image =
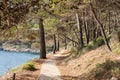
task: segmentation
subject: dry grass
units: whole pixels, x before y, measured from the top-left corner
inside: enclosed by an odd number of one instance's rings
[[[74,59],[70,59],[68,62],[62,61],[67,57],[62,57],[57,60],[57,64],[60,70],[62,75],[60,76],[64,79],[62,80],[90,80],[86,78],[85,79],[84,75],[88,74],[91,70],[95,68],[97,64],[100,64],[106,61],[107,59],[114,60],[118,58],[118,55],[115,55],[108,51],[106,47],[105,49],[105,46],[103,46],[101,47],[96,49],[88,52],[84,54],[83,54],[78,57]]]

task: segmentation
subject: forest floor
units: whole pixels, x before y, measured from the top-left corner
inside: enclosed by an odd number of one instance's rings
[[[62,50],[56,53],[57,54],[59,54],[63,56],[59,56],[56,60],[56,64],[58,68],[60,71],[61,75],[61,79],[64,80],[93,80],[95,79],[90,79],[86,77],[86,74],[90,72],[90,71],[96,67],[96,65],[103,63],[107,60],[109,59],[114,61],[115,60],[117,59],[120,60],[120,55],[113,54],[106,49],[105,46],[101,46],[103,47],[100,47],[94,50],[89,51],[74,58],[73,57],[71,58],[70,56],[75,53],[69,50]],[[26,71],[25,73],[23,72],[17,72],[16,75],[16,80],[37,80],[38,77],[40,73],[41,69],[41,67],[43,63],[45,60],[38,59],[34,59],[33,61],[37,69],[36,71]],[[47,58],[50,59],[55,55],[51,53],[49,54],[47,54]],[[12,79],[8,79],[6,80],[10,80]],[[105,80],[107,79],[103,79],[101,80]],[[2,80],[4,80],[3,78]],[[108,80],[110,80],[109,78]]]

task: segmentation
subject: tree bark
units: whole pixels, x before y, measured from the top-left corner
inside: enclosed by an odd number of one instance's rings
[[[86,13],[84,9],[83,12],[83,23],[85,31],[86,43],[88,44],[89,43],[89,39],[88,30],[87,21],[86,23],[85,17]]]
[[[59,51],[60,46],[59,41],[59,33],[57,36],[57,47],[56,51]]]
[[[76,13],[77,26],[78,30],[79,41],[78,42],[81,48],[84,46],[83,40],[83,36],[82,38],[83,35],[82,32],[82,28],[79,17],[78,13]]]
[[[0,26],[2,25],[1,22],[2,24],[1,19],[1,14],[0,17]]]
[[[45,39],[44,32],[43,19],[41,18],[39,18],[39,32],[40,44],[40,58],[42,59],[46,59],[46,50]]]
[[[108,27],[108,33],[111,34],[111,30],[110,21],[110,13],[109,11],[109,16]]]
[[[97,33],[96,38],[97,38],[103,35],[101,35],[101,31],[98,24],[97,26]]]
[[[67,44],[66,33],[65,36],[65,49],[67,49]]]
[[[53,53],[57,52],[56,51],[56,38],[55,33],[53,36],[54,40],[54,44]]]
[[[72,44],[73,48],[75,45],[74,41],[72,41]],[[72,36],[72,40],[74,39],[74,36]]]
[[[96,38],[96,26],[95,25],[94,18],[92,18],[92,40],[95,40]]]
[[[101,33],[105,43],[109,50],[112,51],[109,44],[106,36],[105,33],[103,26],[103,25],[97,17],[97,15],[96,15],[94,10],[92,4],[90,3],[91,10],[95,19],[98,23],[99,24]]]

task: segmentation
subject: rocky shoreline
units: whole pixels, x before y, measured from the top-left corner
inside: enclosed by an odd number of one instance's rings
[[[21,42],[1,42],[0,46],[0,50],[10,51],[21,52],[25,52],[36,53],[40,53],[39,47],[38,49],[36,49],[32,48],[28,45]]]

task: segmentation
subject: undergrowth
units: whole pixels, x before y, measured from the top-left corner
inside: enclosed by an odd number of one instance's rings
[[[30,62],[27,63],[23,65],[23,69],[30,70],[31,71],[36,70],[34,63]]]
[[[76,47],[74,47],[71,49],[72,53],[70,56],[65,59],[65,61],[69,61],[70,59],[78,57],[83,54],[87,52],[88,51],[98,48],[98,47],[103,45],[104,43],[104,41],[102,37],[98,37],[96,40],[88,42],[90,43],[88,44],[82,48]]]
[[[35,66],[33,62],[28,62],[24,64],[23,64],[12,69],[12,72],[20,71],[27,70],[32,71],[36,70]]]
[[[97,64],[95,69],[91,70],[89,76],[94,79],[97,80],[104,80],[102,79],[106,80],[109,79],[114,76],[115,77],[120,78],[120,62],[116,61],[106,60],[105,62],[101,64]]]
[[[120,43],[119,43],[115,45],[114,46],[113,53],[120,54]]]

